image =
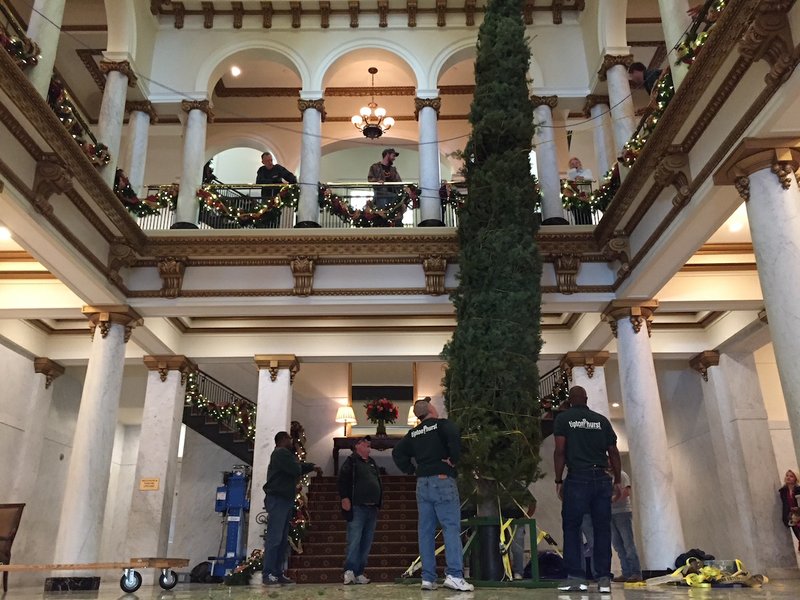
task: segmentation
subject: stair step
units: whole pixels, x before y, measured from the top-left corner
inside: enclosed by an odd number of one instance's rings
[[[346,539],[346,532],[344,528],[326,531],[315,529],[313,522],[309,527],[308,531],[304,540],[304,544],[311,544],[315,551],[318,546],[325,544],[344,544]],[[392,542],[416,544],[418,539],[416,527],[411,529],[398,531],[396,530],[376,530],[373,543],[385,543]]]
[[[395,569],[399,569],[401,573],[407,569],[418,556],[418,549],[407,553],[392,555],[377,555],[371,552],[368,561],[368,572],[381,572]],[[345,553],[336,555],[312,556],[305,553],[301,555],[291,555],[289,563],[289,569],[310,569],[314,568],[327,569],[338,569],[341,576]],[[437,565],[445,566],[446,558],[441,554],[437,558]]]

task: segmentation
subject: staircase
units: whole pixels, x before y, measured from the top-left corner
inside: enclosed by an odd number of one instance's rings
[[[288,575],[299,583],[342,583],[346,541],[346,522],[342,517],[335,477],[316,477],[312,479],[308,495],[308,506],[311,519],[307,535],[303,543],[303,554],[294,554],[290,557]],[[365,574],[374,582],[392,582],[401,575],[418,555],[417,535],[416,478],[407,476],[384,476],[382,478],[384,493],[384,503],[379,515],[373,543]]]
[[[182,421],[188,427],[232,454],[248,466],[252,466],[253,458],[253,443],[243,438],[238,431],[232,431],[229,427],[206,415],[200,410],[193,406],[188,404],[184,406]]]

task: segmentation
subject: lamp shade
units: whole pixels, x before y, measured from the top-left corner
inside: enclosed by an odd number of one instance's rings
[[[335,420],[336,423],[354,424],[357,422],[352,406],[342,406],[337,409]]]
[[[416,426],[418,422],[418,418],[414,413],[414,407],[413,402],[409,409],[407,419],[407,424],[412,427]]]

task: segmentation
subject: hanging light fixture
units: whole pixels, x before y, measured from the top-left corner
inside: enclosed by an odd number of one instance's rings
[[[394,118],[386,116],[386,110],[375,103],[374,98],[374,77],[378,70],[375,66],[367,69],[371,76],[371,100],[368,105],[361,108],[358,115],[354,115],[351,120],[355,127],[361,131],[365,137],[372,139],[376,139],[393,126],[395,122]]]

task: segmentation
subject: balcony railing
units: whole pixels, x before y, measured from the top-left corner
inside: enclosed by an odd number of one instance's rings
[[[39,48],[37,44],[27,37],[26,32],[16,20],[13,15],[4,2],[0,1],[0,47],[4,48],[10,55],[21,69],[25,69],[33,66],[38,63],[39,55]]]
[[[198,370],[188,375],[185,399],[185,405],[193,407],[232,432],[237,432],[243,439],[250,440],[254,439],[255,427],[256,404],[250,400],[234,391],[204,372]]]

